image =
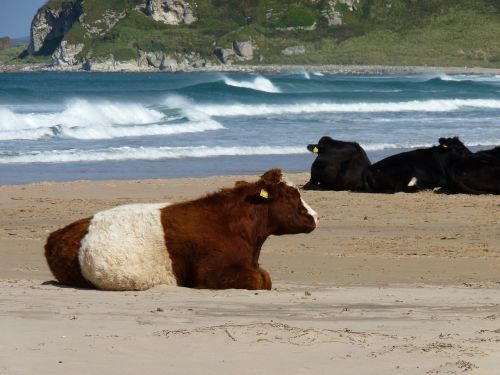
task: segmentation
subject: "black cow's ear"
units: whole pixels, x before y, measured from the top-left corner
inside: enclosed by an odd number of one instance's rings
[[[313,153],[318,153],[319,149],[317,144],[310,144],[307,146],[307,150]]]
[[[439,138],[439,143],[442,148],[448,148],[449,146],[449,139],[447,138]]]

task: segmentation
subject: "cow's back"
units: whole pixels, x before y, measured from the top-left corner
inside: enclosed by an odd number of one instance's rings
[[[390,156],[375,163],[368,167],[365,176],[365,183],[367,191],[378,192],[383,192],[414,191],[422,189],[430,189],[435,187],[444,185],[446,182],[444,171],[444,166],[445,158],[436,147],[426,149],[421,149],[409,151]]]
[[[350,190],[364,190],[364,185],[363,176],[366,170],[371,164],[371,163],[365,151],[360,145],[356,143],[356,153],[353,154],[353,156],[343,168],[342,172],[344,183]]]
[[[500,194],[500,159],[488,152],[479,152],[462,159],[455,163],[448,170],[448,182],[450,191],[459,193],[478,194]]]
[[[101,290],[144,290],[158,284],[165,284],[176,285],[171,262],[165,243],[164,234],[160,216],[160,209],[169,204],[163,203],[158,204],[136,204],[120,206],[97,213],[90,221],[87,233],[81,242],[79,254],[79,261],[83,277]]]

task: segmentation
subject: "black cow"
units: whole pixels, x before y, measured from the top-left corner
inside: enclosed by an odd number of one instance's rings
[[[364,176],[365,182],[365,189],[370,192],[394,193],[402,191],[407,192],[413,192],[425,189],[431,189],[437,187],[446,187],[447,183],[447,168],[455,162],[465,156],[471,153],[456,136],[453,138],[439,138],[439,146],[410,151],[390,156],[368,167]]]
[[[362,190],[364,186],[363,179],[363,171],[371,164],[364,150],[358,143],[335,140],[326,136],[321,138],[317,144],[309,144],[306,148],[310,151],[317,154],[317,156],[311,167],[311,177],[308,183],[304,185],[304,189],[309,190]]]
[[[476,152],[475,154],[469,155],[461,159],[448,168],[448,191],[456,193],[483,194],[500,194],[500,147],[495,147],[494,149]]]

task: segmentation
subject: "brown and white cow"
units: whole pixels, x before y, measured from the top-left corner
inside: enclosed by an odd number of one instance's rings
[[[268,236],[311,232],[317,225],[317,214],[302,200],[298,189],[281,180],[283,176],[278,168],[265,173],[257,182],[251,183],[241,181],[236,183],[234,188],[227,188],[199,199],[176,204],[134,204],[120,206],[100,212],[89,218],[79,220],[49,235],[45,248],[45,254],[49,267],[58,281],[64,284],[80,287],[90,287],[106,290],[144,290],[159,284],[177,285],[185,287],[218,289],[231,288],[256,289],[272,289],[269,273],[260,267],[258,261],[262,245]]]

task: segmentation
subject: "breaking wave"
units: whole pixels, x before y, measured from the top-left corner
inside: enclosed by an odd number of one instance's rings
[[[461,74],[451,75],[442,73],[444,74],[439,74],[432,77],[431,76],[431,80],[436,79],[443,81],[464,82],[462,81],[483,82],[500,83],[500,75],[479,75]]]
[[[28,152],[22,154],[0,153],[0,164],[23,163],[56,163],[100,161],[139,160],[150,160],[184,158],[199,158],[223,156],[273,155],[288,154],[300,154],[308,152],[304,146],[291,147],[273,147],[269,146],[253,147],[209,147],[205,146],[191,147],[134,147],[121,147],[92,150],[76,150],[78,149]]]
[[[164,118],[164,114],[158,111],[146,108],[140,104],[126,103],[113,103],[109,102],[101,103],[91,103],[85,100],[73,100],[67,104],[65,109],[61,112],[55,113],[17,113],[5,108],[0,108],[0,131],[18,130],[42,128],[46,128],[58,125],[67,126],[98,126],[136,124],[145,124],[158,122]]]
[[[490,99],[439,99],[435,100],[398,102],[379,102],[372,103],[368,102],[348,103],[303,103],[279,105],[267,104],[253,104],[201,105],[197,106],[198,109],[210,116],[250,116],[273,115],[296,114],[321,113],[337,113],[341,112],[350,113],[401,112],[445,112],[454,111],[465,108],[500,109],[500,100]]]
[[[215,157],[226,156],[278,155],[305,154],[309,153],[304,145],[298,146],[262,146],[256,147],[240,146],[230,147],[216,146],[212,147],[204,146],[169,147],[130,147],[126,146],[89,150],[74,149],[26,152],[22,153],[0,152],[0,164],[33,163],[57,163],[111,161],[132,160],[148,160]],[[365,144],[360,145],[367,151],[377,151],[399,149],[411,149],[431,147],[436,144],[430,143],[413,144],[409,143],[383,143]],[[489,141],[468,143],[467,146],[471,147],[491,144],[491,140]]]
[[[226,76],[223,77],[223,78],[226,85],[236,87],[246,88],[258,91],[266,92],[271,93],[280,93],[281,91],[278,87],[273,84],[270,80],[261,76],[257,76],[253,81],[237,81]]]
[[[64,137],[84,140],[95,139],[106,139],[135,136],[168,135],[183,133],[191,133],[222,129],[222,125],[205,114],[191,109],[192,105],[178,100],[173,102],[173,107],[179,110],[182,116],[188,122],[178,123],[172,121],[180,120],[178,116],[169,118],[163,113],[154,109],[147,108],[140,104],[107,102],[101,103],[92,103],[85,100],[75,100],[68,103],[63,111],[52,113],[23,113],[15,112],[7,108],[0,108],[0,140],[12,140],[17,139],[34,140],[55,137]]]

